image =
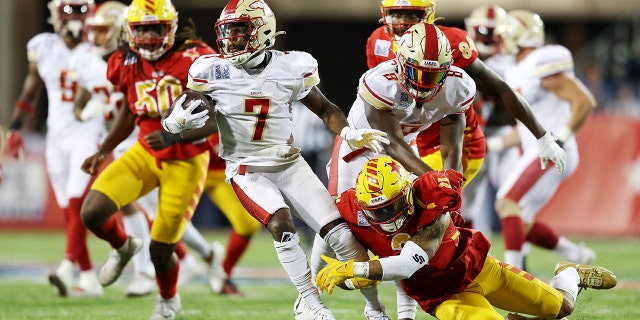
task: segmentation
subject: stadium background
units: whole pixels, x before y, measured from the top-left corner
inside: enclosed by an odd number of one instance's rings
[[[640,236],[640,101],[639,96],[640,64],[640,0],[601,0],[527,1],[523,0],[469,1],[439,0],[436,16],[444,17],[443,25],[464,27],[463,20],[476,5],[497,4],[508,10],[522,8],[540,13],[545,22],[548,40],[568,47],[574,54],[577,75],[592,89],[599,102],[597,112],[577,135],[580,144],[581,162],[577,173],[562,185],[557,195],[539,217],[555,223],[559,231],[576,235],[621,236]],[[366,69],[364,48],[367,37],[379,24],[379,0],[315,0],[299,1],[273,0],[268,2],[276,14],[279,29],[288,33],[278,38],[276,48],[302,50],[311,53],[319,61],[322,89],[327,96],[347,111],[354,98],[358,78]],[[27,149],[25,161],[16,161],[5,155],[3,160],[4,180],[0,187],[0,229],[30,228],[63,229],[62,215],[56,205],[45,174],[43,134],[47,108],[39,108],[39,113],[24,131]],[[8,126],[13,103],[20,91],[27,67],[25,47],[27,41],[37,33],[53,30],[46,20],[49,15],[45,0],[0,1],[0,125]],[[189,17],[196,23],[199,35],[213,47],[214,41],[213,25],[226,1],[175,0],[182,26]],[[209,213],[216,210],[208,200],[204,198],[193,221],[201,228],[225,227],[226,222],[221,214]]]

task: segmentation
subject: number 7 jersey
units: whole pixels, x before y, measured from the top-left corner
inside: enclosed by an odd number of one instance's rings
[[[201,57],[194,62],[189,71],[188,88],[208,95],[214,100],[216,119],[220,135],[220,156],[227,161],[227,178],[231,177],[235,174],[236,166],[240,164],[255,166],[271,166],[290,162],[298,156],[300,150],[293,146],[292,125],[292,102],[304,98],[319,81],[317,62],[310,54],[298,51],[280,51],[270,50],[271,58],[265,69],[256,74],[249,74],[242,67],[234,65],[217,55],[209,55]]]

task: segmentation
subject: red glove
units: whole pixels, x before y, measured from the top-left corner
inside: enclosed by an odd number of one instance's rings
[[[9,132],[8,141],[8,148],[11,155],[16,159],[17,159],[23,154],[24,150],[24,143],[22,138],[18,131],[12,130]]]
[[[430,171],[419,177],[414,184],[414,190],[426,206],[426,210],[436,210],[440,212],[444,212],[459,209],[461,204],[461,192],[459,189],[455,189],[448,177],[445,175],[446,171]],[[461,175],[453,170],[450,174],[454,179],[455,186],[459,186],[461,182]],[[456,176],[457,173],[460,177]]]
[[[446,169],[445,171],[444,169],[444,174],[449,180],[452,188],[461,192],[462,187],[462,183],[466,180],[463,175],[463,174],[455,170],[451,169]]]
[[[459,209],[457,210],[453,210],[449,211],[451,217],[452,223],[453,221],[454,226],[459,227],[464,227],[466,223],[465,219],[464,218]]]

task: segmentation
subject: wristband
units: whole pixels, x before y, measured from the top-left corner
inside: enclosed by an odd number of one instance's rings
[[[34,109],[30,104],[23,100],[17,100],[14,105],[14,108],[18,109],[22,109],[26,111],[31,115],[34,115]]]
[[[564,127],[560,128],[556,134],[557,138],[562,142],[566,142],[574,133],[568,126],[562,126]]]
[[[340,134],[339,134],[342,139],[345,140],[345,136],[350,129],[350,127],[348,126],[346,126],[341,130]]]
[[[363,278],[368,278],[369,276],[369,262],[354,262],[353,265],[353,271],[354,277]]]

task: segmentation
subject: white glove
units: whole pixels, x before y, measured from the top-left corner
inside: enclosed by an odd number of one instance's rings
[[[92,98],[86,104],[81,113],[80,117],[82,121],[87,121],[96,118],[103,117],[115,109],[115,104],[108,104],[103,102],[102,99]]]
[[[539,155],[541,162],[541,166],[542,170],[545,170],[547,166],[547,161],[552,161],[555,165],[559,174],[563,173],[565,169],[567,155],[564,149],[561,148],[556,141],[556,138],[550,133],[552,132],[547,131],[544,136],[537,140],[538,142],[538,149]]]
[[[186,95],[183,95],[174,102],[171,112],[167,117],[163,117],[161,122],[164,129],[171,133],[180,133],[186,130],[201,128],[205,125],[206,121],[209,119],[208,110],[204,110],[194,114],[192,112],[195,108],[201,104],[201,100],[192,100],[189,104],[186,109],[183,109],[183,104],[186,99]]]
[[[391,142],[386,138],[387,133],[379,130],[373,129],[356,129],[354,130],[347,126],[343,128],[340,134],[340,137],[347,142],[350,148],[355,151],[364,147],[366,147],[379,154],[383,149],[380,143],[388,144]]]

